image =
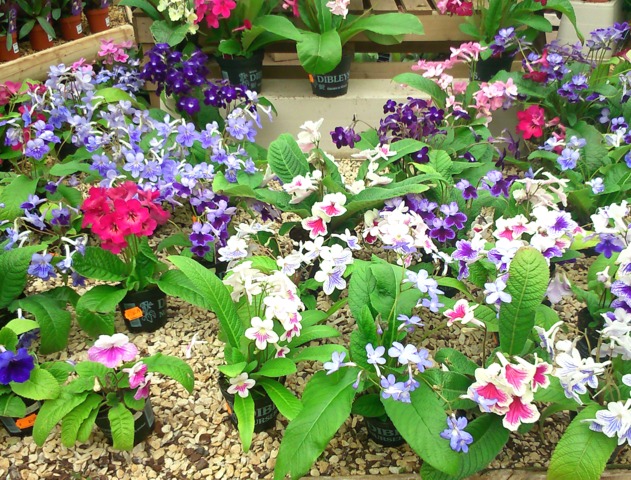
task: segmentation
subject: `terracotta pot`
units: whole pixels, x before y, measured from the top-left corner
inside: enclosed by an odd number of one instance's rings
[[[44,50],[53,46],[52,38],[37,22],[29,34],[29,39],[33,50],[39,51]]]
[[[0,61],[10,61],[16,59],[20,57],[19,47],[17,41],[17,33],[13,32],[11,36],[12,38],[12,43],[11,47],[7,50],[7,36],[0,36]]]
[[[109,6],[101,9],[89,9],[84,12],[87,18],[91,32],[96,33],[104,31],[109,29],[111,25],[109,14]]]
[[[82,20],[81,15],[79,14],[74,16],[64,17],[59,20],[62,36],[64,40],[75,40],[83,37]]]

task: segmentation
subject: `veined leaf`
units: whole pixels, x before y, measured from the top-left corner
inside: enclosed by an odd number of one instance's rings
[[[248,452],[251,445],[255,423],[255,406],[251,394],[244,398],[238,395],[235,395],[234,400],[234,408],[238,421],[238,428],[244,452]]]
[[[294,177],[306,175],[309,171],[309,164],[293,136],[286,134],[282,134],[270,144],[268,151],[268,162],[270,167],[283,183],[290,183]]]
[[[114,448],[120,450],[133,450],[135,424],[132,412],[126,408],[124,404],[119,402],[114,406],[109,409],[108,416]]]
[[[289,390],[276,380],[264,378],[261,378],[256,382],[263,387],[265,391],[276,406],[282,415],[286,417],[290,421],[294,419],[302,409],[302,404]]]

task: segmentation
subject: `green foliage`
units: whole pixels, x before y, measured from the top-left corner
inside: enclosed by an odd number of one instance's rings
[[[261,378],[257,380],[258,385],[262,386],[267,394],[276,406],[282,415],[286,417],[290,421],[294,419],[302,409],[302,404],[289,390],[276,380],[264,378]]]
[[[509,276],[505,292],[511,295],[512,299],[510,303],[503,303],[500,308],[499,327],[501,350],[510,354],[517,355],[521,353],[534,325],[536,308],[541,304],[548,286],[549,276],[549,268],[542,254],[533,248],[522,248],[517,253],[511,263],[509,271]]]
[[[79,274],[92,279],[113,282],[122,281],[126,279],[129,274],[129,268],[118,256],[100,247],[92,247],[88,246],[85,250],[85,254],[73,257],[73,267]]]
[[[332,344],[326,344],[322,345],[310,346],[301,349],[291,357],[295,362],[306,361],[313,361],[326,362],[330,360],[334,352],[345,352],[348,354],[344,346]]]
[[[452,371],[460,373],[464,375],[474,375],[478,365],[461,352],[451,348],[442,348],[433,356],[436,362],[444,364]]]
[[[0,192],[0,203],[4,203],[4,208],[0,209],[0,221],[4,220],[12,222],[16,218],[21,216],[24,212],[19,206],[26,201],[29,195],[34,194],[38,183],[37,179],[32,179],[23,175],[11,178],[9,185],[3,186]]]
[[[113,313],[118,305],[123,299],[127,293],[127,290],[122,288],[108,285],[99,285],[92,288],[82,295],[77,303],[76,310],[77,321],[84,331],[94,338],[100,335],[112,335],[115,331],[114,322],[115,318]]]
[[[113,447],[118,450],[133,450],[135,424],[132,412],[122,403],[118,403],[109,409],[108,414],[108,419],[110,423],[111,433],[113,441]]]
[[[43,249],[41,245],[16,248],[0,254],[0,308],[5,308],[23,292],[27,282],[27,271],[33,254]],[[0,214],[5,210],[0,209]]]
[[[251,394],[244,398],[238,395],[235,395],[234,400],[234,407],[235,413],[238,419],[238,428],[244,452],[248,452],[251,445],[255,423],[255,406]]]
[[[183,360],[177,357],[171,356],[166,356],[159,353],[142,360],[147,367],[149,372],[157,372],[162,374],[177,381],[190,393],[192,393],[194,386],[194,374],[191,367]]]
[[[279,178],[283,183],[289,183],[297,176],[303,176],[309,173],[309,165],[304,154],[293,137],[288,134],[282,134],[269,145],[267,160],[271,169]]]
[[[352,413],[358,415],[365,417],[383,417],[386,413],[385,409],[381,401],[381,396],[377,393],[370,393],[359,396],[354,402],[352,408]]]
[[[26,412],[26,406],[23,400],[19,397],[11,394],[5,395],[0,395],[0,417],[9,417],[20,418],[25,416]]]
[[[82,403],[87,398],[88,393],[76,395],[63,390],[59,397],[53,400],[46,401],[42,406],[36,419],[33,430],[33,439],[37,445],[42,446],[48,436],[55,425],[61,421],[63,417],[72,411],[76,407]]]
[[[42,400],[53,399],[59,396],[61,388],[55,377],[49,372],[36,366],[32,371],[28,380],[21,383],[11,382],[11,387],[14,393],[24,398],[35,400]]]
[[[67,311],[65,302],[57,301],[42,294],[38,294],[23,299],[18,302],[19,307],[28,312],[34,315],[40,327],[41,335],[40,353],[47,354],[59,351],[66,347],[70,330],[71,322],[71,313]]]
[[[265,377],[269,377],[276,378],[289,375],[296,372],[296,365],[294,361],[288,358],[274,358],[269,360],[264,364],[260,368],[255,374]]]
[[[61,441],[63,445],[69,448],[73,447],[84,424],[90,417],[93,411],[98,410],[103,400],[100,395],[92,393],[88,395],[84,402],[79,405],[64,417],[62,421],[61,436]],[[92,430],[92,424],[90,430]]]
[[[308,473],[311,466],[343,423],[349,416],[355,392],[352,386],[356,378],[357,370],[353,368],[347,368],[329,375],[321,371],[316,373],[310,380],[305,389],[303,396],[303,408],[288,426],[282,439],[274,473],[274,480],[284,479],[288,473],[292,479],[297,479]]]
[[[613,452],[617,444],[617,439],[607,437],[603,433],[590,430],[589,425],[585,420],[596,418],[596,412],[604,407],[596,404],[590,404],[575,417],[561,438],[553,453],[548,471],[548,478],[556,480],[596,480],[600,478],[605,468],[607,461]]]

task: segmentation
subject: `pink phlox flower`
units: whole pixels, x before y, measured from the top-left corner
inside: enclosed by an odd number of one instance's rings
[[[118,367],[124,362],[134,360],[138,353],[138,349],[134,344],[130,343],[129,338],[124,334],[118,333],[111,336],[105,335],[100,335],[93,346],[88,351],[88,356],[89,360],[100,363],[109,368],[114,368]]]

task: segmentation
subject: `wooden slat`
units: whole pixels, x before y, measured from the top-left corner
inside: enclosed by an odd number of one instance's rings
[[[150,28],[153,22],[153,20],[143,12],[137,9],[134,10],[133,25],[137,43],[142,44],[154,44],[154,39],[151,33]]]
[[[399,9],[395,0],[371,0],[372,9],[374,13],[389,13],[398,12]]]
[[[403,11],[409,13],[420,15],[432,15],[434,10],[431,4],[426,0],[398,0],[403,6]]]
[[[46,79],[51,65],[57,65],[62,63],[69,65],[83,58],[89,62],[94,61],[101,46],[101,41],[110,39],[116,42],[120,42],[134,39],[134,31],[131,25],[124,25],[99,33],[90,35],[80,39],[64,43],[54,47],[22,57],[12,61],[0,64],[0,79],[15,81],[22,81],[26,79],[41,80]]]

